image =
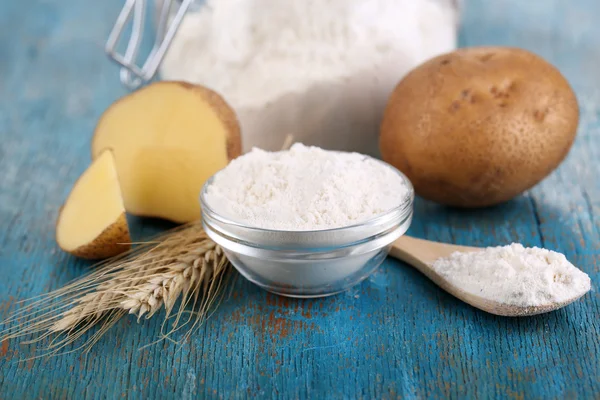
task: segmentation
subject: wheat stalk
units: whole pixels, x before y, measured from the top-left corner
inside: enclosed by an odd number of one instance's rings
[[[60,289],[24,302],[24,306],[3,322],[4,329],[0,334],[1,340],[29,336],[35,337],[26,343],[38,342],[51,336],[47,349],[49,353],[56,354],[82,337],[94,326],[99,326],[98,330],[73,351],[81,349],[88,351],[120,318],[129,313],[137,316],[139,321],[142,317],[149,318],[163,308],[166,310],[161,339],[167,338],[176,331],[188,325],[184,339],[191,334],[192,330],[202,323],[222,296],[225,280],[231,267],[221,248],[208,238],[198,221],[161,235],[151,242],[143,243],[128,253],[98,264],[92,272]],[[173,310],[179,299],[181,303],[173,316]]]

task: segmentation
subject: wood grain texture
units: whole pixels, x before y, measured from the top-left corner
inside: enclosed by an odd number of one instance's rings
[[[87,356],[76,353],[60,357],[19,362],[36,351],[13,341],[0,345],[0,399],[233,398],[475,398],[600,398],[600,296],[595,288],[600,280],[600,67],[600,3],[593,0],[511,0],[497,1],[469,0],[466,5],[460,44],[518,45],[536,52],[558,66],[577,91],[581,109],[581,123],[575,146],[563,165],[533,190],[502,206],[484,210],[456,211],[418,200],[410,235],[477,247],[519,241],[527,245],[541,245],[561,252],[591,276],[594,290],[582,300],[554,313],[522,319],[499,318],[474,309],[442,292],[415,270],[389,258],[369,280],[344,294],[320,300],[291,300],[268,294],[239,278],[233,294],[187,344],[178,347],[170,342],[140,349],[158,336],[159,318],[137,324],[134,318],[124,318]],[[125,93],[118,83],[118,71],[102,54],[103,43],[123,1],[32,0],[0,1],[0,317],[15,309],[15,301],[45,292],[81,275],[90,265],[59,252],[54,241],[54,224],[58,209],[77,177],[88,166],[91,134],[98,116],[112,101]],[[167,226],[162,222],[132,219],[133,238],[142,238]]]

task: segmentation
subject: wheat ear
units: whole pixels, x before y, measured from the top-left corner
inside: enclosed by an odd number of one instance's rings
[[[162,308],[166,310],[162,333],[162,339],[184,327],[188,328],[185,338],[208,317],[210,311],[222,297],[225,280],[231,267],[221,248],[208,238],[199,221],[175,229],[159,236],[150,242],[139,244],[130,252],[105,261],[97,265],[92,272],[60,289],[23,302],[23,306],[2,323],[4,328],[0,333],[2,340],[21,337],[33,337],[28,343],[49,339],[48,353],[56,354],[86,335],[95,325],[100,327],[92,335],[86,337],[84,343],[71,351],[83,349],[87,351],[125,314],[134,314],[139,318],[150,318]],[[181,300],[179,306],[173,314],[177,300]]]

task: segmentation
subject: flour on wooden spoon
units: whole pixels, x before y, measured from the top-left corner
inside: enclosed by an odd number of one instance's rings
[[[570,263],[563,254],[537,247],[527,248],[520,244],[514,243],[508,246],[490,247],[474,252],[455,252],[448,257],[440,258],[433,263],[433,269],[450,283],[474,295],[500,303],[518,306],[533,307],[565,302],[578,297],[590,290],[591,284],[589,276]]]

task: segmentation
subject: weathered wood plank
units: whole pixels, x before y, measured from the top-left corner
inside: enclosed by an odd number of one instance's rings
[[[271,296],[239,278],[233,293],[205,326],[182,347],[167,342],[138,350],[156,338],[161,324],[157,318],[137,325],[133,318],[125,318],[87,355],[71,354],[55,358],[18,362],[35,353],[13,341],[0,346],[0,398],[241,398],[255,396],[270,398],[594,398],[600,396],[600,296],[595,290],[583,300],[555,313],[524,319],[501,318],[482,313],[450,297],[409,267],[390,259],[368,281],[344,294],[325,299],[300,301]],[[117,71],[101,53],[104,41],[122,1],[48,1],[0,2],[0,318],[14,307],[14,301],[51,290],[82,274],[89,265],[60,253],[54,242],[54,219],[73,182],[89,163],[89,141],[96,119],[108,104],[124,93],[117,80]],[[418,200],[411,235],[469,245],[493,245],[517,241],[559,250],[592,276],[593,283],[600,281],[600,166],[600,95],[599,4],[593,0],[569,2],[559,0],[497,1],[469,0],[466,7],[461,45],[494,44],[518,45],[535,51],[557,65],[574,85],[581,104],[581,125],[577,141],[565,164],[529,193],[500,207],[464,212]],[[162,222],[132,219],[135,236],[139,238],[166,227]]]

